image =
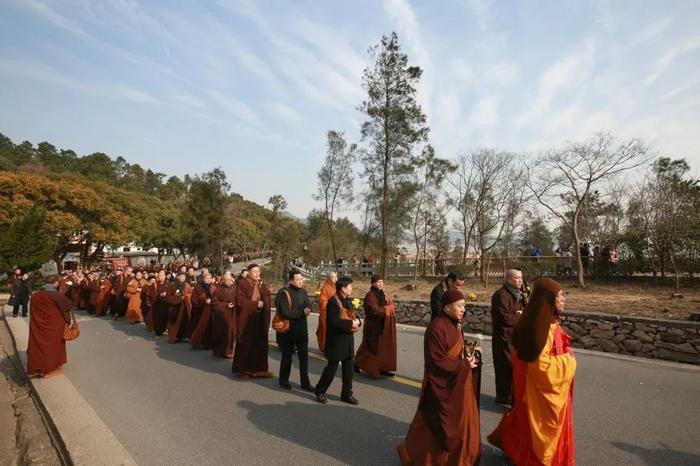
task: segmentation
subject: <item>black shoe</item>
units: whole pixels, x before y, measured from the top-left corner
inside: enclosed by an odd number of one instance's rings
[[[360,374],[360,369],[357,364],[354,364],[354,371],[356,374]]]
[[[301,388],[306,391],[309,392],[314,392],[315,388],[312,385],[308,384],[306,385],[302,385]]]
[[[381,375],[386,377],[390,377],[390,378],[395,376],[395,374],[391,372],[384,371],[380,371],[380,373]]]
[[[285,389],[287,390],[291,390],[292,388],[291,384],[288,382],[284,382],[286,383],[280,383],[280,387]]]
[[[13,317],[16,318],[18,317],[18,314],[13,314]]]
[[[505,408],[510,409],[512,408],[512,402],[509,400],[501,400],[497,398],[493,401],[495,401],[495,403]]]
[[[326,404],[327,402],[327,400],[325,394],[321,393],[314,393],[316,401],[322,404]]]
[[[341,401],[346,403],[354,405],[358,405],[360,403],[359,402],[354,396],[350,395],[351,396],[345,396],[341,397]]]

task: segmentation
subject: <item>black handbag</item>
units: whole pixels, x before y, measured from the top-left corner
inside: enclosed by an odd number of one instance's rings
[[[8,301],[7,304],[9,306],[14,306],[16,304],[16,300],[15,296],[11,296]]]

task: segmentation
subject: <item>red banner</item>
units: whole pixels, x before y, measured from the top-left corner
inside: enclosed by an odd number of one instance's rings
[[[116,259],[112,259],[112,268],[115,270],[119,268],[124,268],[130,266],[130,262],[129,258],[118,258]]]

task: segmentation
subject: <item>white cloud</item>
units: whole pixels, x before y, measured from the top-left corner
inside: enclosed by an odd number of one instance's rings
[[[498,120],[499,106],[499,96],[484,96],[477,101],[472,110],[468,119],[472,125],[481,126],[487,126],[492,125]]]
[[[668,50],[657,62],[654,66],[651,72],[644,81],[644,85],[650,85],[658,79],[660,75],[664,73],[676,59],[686,54],[694,51],[700,47],[700,36],[695,37],[690,39],[681,44],[675,46]]]
[[[477,24],[482,30],[487,30],[491,17],[494,3],[493,0],[466,0],[467,4],[469,7],[474,17]]]
[[[127,86],[118,86],[116,89],[116,95],[123,98],[137,102],[142,103],[147,103],[151,104],[160,103],[160,101],[148,93],[144,91],[140,90]]]
[[[692,88],[700,84],[700,78],[695,80],[691,81],[675,88],[667,93],[661,97],[661,100],[664,101],[670,100]]]
[[[288,122],[299,122],[302,118],[301,114],[295,110],[288,106],[280,102],[271,102],[267,104],[268,110],[273,114]]]
[[[53,24],[58,27],[84,38],[92,39],[91,35],[69,18],[56,12],[49,4],[36,0],[25,0],[19,3],[26,6],[27,6]]]
[[[529,108],[514,118],[517,125],[529,124],[541,116],[544,112],[548,110],[552,101],[561,90],[566,89],[583,82],[590,76],[597,48],[595,40],[587,38],[582,45],[566,57],[549,65],[540,76],[538,83],[538,89],[537,94]]]

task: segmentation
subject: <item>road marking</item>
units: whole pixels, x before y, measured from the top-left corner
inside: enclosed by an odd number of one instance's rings
[[[420,389],[422,387],[422,383],[413,379],[407,378],[396,374],[395,376],[390,378],[386,378],[387,380],[404,385]],[[319,360],[323,361],[327,361],[325,357],[321,354],[311,350],[309,350],[308,353],[309,357]],[[279,347],[276,342],[269,341],[270,346]]]

